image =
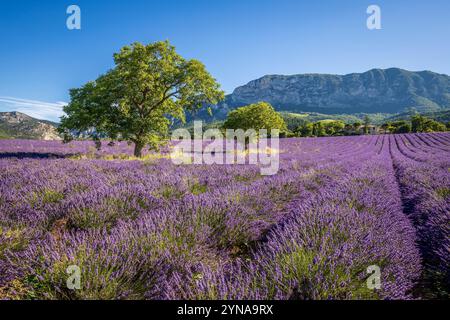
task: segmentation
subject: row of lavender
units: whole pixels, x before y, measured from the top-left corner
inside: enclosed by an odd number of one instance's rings
[[[423,259],[424,269],[421,280],[416,289],[423,298],[450,298],[450,136],[445,134],[429,134],[427,135],[404,135],[392,136],[390,140],[393,159],[396,172],[401,188],[402,197],[405,206],[404,211],[413,222],[417,232],[419,245]]]
[[[422,275],[421,257],[423,234],[412,227],[418,223],[403,213],[402,202],[407,193],[403,186],[398,186],[396,177],[401,176],[397,162],[407,163],[395,157],[411,152],[432,167],[439,167],[444,177],[449,135],[428,135],[407,144],[401,139],[403,150],[395,153],[393,140],[382,136],[311,139],[286,139],[281,142],[281,170],[273,177],[260,176],[258,167],[230,165],[216,166],[194,165],[176,166],[166,159],[151,162],[133,161],[77,160],[63,158],[85,152],[96,152],[88,142],[79,142],[63,147],[55,142],[0,141],[0,151],[7,156],[0,159],[0,298],[99,299],[127,298],[168,299],[224,298],[287,299],[412,298]],[[382,268],[382,290],[373,290],[366,287],[367,268],[371,264]],[[66,267],[77,264],[82,270],[81,290],[68,290]],[[129,153],[131,149],[126,144],[106,148],[108,154]],[[440,247],[441,256],[448,258],[448,248]],[[435,214],[442,216],[445,228],[445,213],[436,209]],[[449,265],[435,264],[442,271]],[[418,139],[402,135],[402,139]]]

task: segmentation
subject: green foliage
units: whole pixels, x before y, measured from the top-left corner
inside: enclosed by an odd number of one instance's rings
[[[318,137],[322,137],[326,136],[326,132],[323,124],[321,123],[323,122],[318,122],[313,125],[313,135]]]
[[[58,131],[64,135],[65,141],[70,141],[75,134],[83,132],[98,142],[102,138],[108,138],[114,140],[125,140],[135,143],[135,156],[140,157],[142,149],[147,145],[152,149],[156,149],[163,143],[163,139],[167,134],[172,119],[185,120],[185,112],[198,110],[206,104],[216,104],[224,98],[224,94],[216,80],[209,74],[202,63],[196,60],[186,60],[180,56],[168,41],[145,45],[138,43],[123,47],[120,52],[114,55],[115,67],[94,81],[89,82],[82,87],[70,91],[71,103],[63,109],[68,116],[63,116]]]
[[[414,132],[423,132],[424,128],[424,117],[420,115],[416,115],[411,118],[412,126],[413,133]]]
[[[42,196],[42,201],[44,204],[51,203],[56,203],[64,199],[64,194],[60,192],[52,190],[45,190],[45,191]]]
[[[314,124],[310,122],[305,122],[304,124],[297,128],[296,132],[298,136],[303,137],[309,137],[313,136],[314,128]]]
[[[309,122],[315,122],[325,120],[339,120],[349,125],[355,123],[361,123],[367,114],[363,113],[351,114],[324,114],[312,112],[305,113],[301,113],[285,112],[281,111],[280,114],[285,121],[289,130],[293,131],[297,131],[298,128]],[[373,124],[380,124],[384,122],[387,118],[392,117],[392,114],[380,113],[376,113],[374,114],[370,114],[370,119]]]
[[[35,119],[19,112],[5,112],[7,113],[0,112],[0,139],[42,139],[45,133],[54,135],[57,124],[49,121]],[[8,119],[2,119],[2,115],[5,115],[6,113]]]
[[[412,128],[411,127],[411,123],[405,120],[398,120],[400,121],[389,122],[382,125],[381,127],[386,131],[386,130],[392,133],[407,133],[411,132]]]
[[[260,103],[253,104],[236,109],[230,112],[223,126],[226,129],[241,129],[245,130],[252,129],[256,130],[257,132],[261,129],[266,129],[269,135],[271,129],[277,129],[281,132],[286,132],[287,128],[283,119],[274,109],[269,103],[263,102],[258,102]]]
[[[425,117],[442,123],[446,123],[450,121],[450,110],[446,109],[448,110],[431,111],[427,112],[420,112],[421,115]],[[396,120],[410,120],[410,118],[418,113],[416,109],[412,109],[407,112],[395,115],[383,120],[395,121]]]
[[[9,134],[4,130],[3,131],[0,127],[0,139],[9,139],[11,138]]]
[[[0,243],[0,259],[4,259],[4,253],[7,251],[19,251],[25,248],[28,243],[28,239],[24,234],[24,230],[19,228],[14,229],[4,228],[0,225],[0,237],[2,240]]]
[[[395,127],[394,133],[407,133],[411,132],[411,125],[408,123],[403,123],[405,124]]]
[[[212,129],[217,129],[221,130],[223,127],[223,121],[216,121],[208,123],[203,123],[202,126],[202,133],[205,133],[207,130]],[[189,131],[192,137],[194,134],[194,122],[192,121],[188,123],[187,123],[182,126],[175,126],[171,129],[173,129],[183,128]]]
[[[195,183],[190,186],[190,192],[194,195],[198,195],[207,192],[207,186],[199,183]]]
[[[419,114],[416,114],[412,116],[410,121],[406,120],[399,120],[391,122],[386,122],[380,127],[390,133],[404,133],[415,132],[413,133],[422,132],[436,132],[449,130],[446,125],[435,120],[431,119]]]
[[[317,122],[313,123],[307,121],[302,125],[298,127],[295,131],[296,135],[301,137],[324,136],[328,136],[342,134],[342,132],[345,127],[345,122],[338,120],[322,120]]]
[[[327,135],[334,135],[338,133],[344,129],[345,127],[345,123],[341,121],[337,120],[335,121],[329,121],[324,123],[325,131]]]
[[[436,192],[440,198],[446,199],[450,197],[450,188],[444,188],[446,187],[438,189],[437,188]]]
[[[445,125],[441,123],[423,116],[418,114],[413,116],[412,115],[411,120],[412,132],[427,132],[446,131],[446,128],[447,129]]]
[[[357,128],[361,126],[363,124],[359,121],[357,121],[353,123],[353,127]]]
[[[369,126],[371,122],[370,118],[368,118],[370,117],[366,115],[364,118],[364,134],[366,134],[366,136],[369,132]]]
[[[30,197],[29,202],[30,205],[35,208],[39,208],[47,204],[52,204],[57,203],[64,199],[64,194],[58,191],[50,189],[42,189],[44,190],[40,190],[33,192],[31,192],[29,196]]]

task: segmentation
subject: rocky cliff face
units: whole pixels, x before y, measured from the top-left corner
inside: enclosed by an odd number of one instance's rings
[[[356,73],[345,75],[311,74],[289,75],[268,75],[237,88],[223,103],[215,108],[217,118],[223,117],[230,109],[240,106],[261,101],[266,101],[270,103],[278,110],[295,112],[344,113],[397,113],[409,108],[415,108],[419,111],[429,111],[446,109],[450,108],[450,76],[434,73],[429,71],[413,72],[395,68],[385,70],[375,69],[362,73]]]
[[[52,140],[62,140],[57,133],[55,125],[47,121],[38,120],[20,112],[4,112],[0,114],[0,137],[7,138],[29,139]]]

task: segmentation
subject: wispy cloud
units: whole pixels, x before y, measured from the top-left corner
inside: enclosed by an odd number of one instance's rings
[[[4,96],[0,96],[0,112],[16,111],[21,112],[38,119],[42,119],[54,121],[58,122],[60,117],[64,114],[63,110],[63,106],[68,104],[65,102],[54,102],[54,103],[10,97]]]

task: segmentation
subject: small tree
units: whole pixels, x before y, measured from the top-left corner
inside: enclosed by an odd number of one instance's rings
[[[363,124],[361,122],[357,121],[358,122],[354,122],[353,125],[354,129],[356,130]]]
[[[384,123],[381,125],[381,129],[384,130],[384,133],[391,132],[392,132],[393,128],[394,129],[390,122],[386,122],[388,123]]]
[[[364,118],[364,134],[368,134],[369,132],[369,126],[371,122],[370,118],[368,118],[370,117],[366,115]]]
[[[314,124],[310,122],[305,122],[305,123],[298,127],[296,131],[297,135],[301,137],[311,137],[313,134]]]
[[[326,136],[327,135],[334,135],[339,133],[345,128],[345,124],[343,121],[337,120],[333,120],[335,121],[331,121],[322,123],[325,129]]]
[[[358,133],[359,135],[359,128],[361,127],[362,123],[358,121],[357,121],[353,123],[353,129],[357,135]]]
[[[428,132],[444,132],[446,131],[446,127],[445,124],[441,123],[437,121],[433,120],[429,119],[431,120],[428,123],[428,125],[430,129],[428,129]]]
[[[142,157],[142,149],[147,145],[156,150],[168,132],[171,117],[185,122],[185,111],[196,111],[206,104],[214,104],[223,99],[224,95],[215,79],[209,74],[202,63],[196,60],[186,60],[176,53],[175,48],[166,41],[145,45],[136,42],[131,46],[126,46],[118,53],[114,55],[115,67],[104,75],[80,88],[70,91],[71,103],[63,109],[68,116],[63,116],[59,130],[63,135],[66,142],[74,138],[74,134],[82,132],[86,133],[98,143],[102,137],[114,140],[132,141],[135,145],[134,156]]]
[[[411,117],[412,131],[413,132],[424,132],[424,130],[425,118],[422,116],[418,114]]]
[[[400,120],[392,123],[391,124],[393,132],[394,133],[407,133],[411,132],[411,124],[408,122],[404,120]]]
[[[445,124],[439,122],[425,117],[420,115],[416,115],[411,118],[412,128],[412,132],[429,132],[442,131],[446,131],[447,128],[446,128]]]
[[[318,137],[322,137],[326,136],[326,133],[324,125],[323,126],[322,122],[318,121],[319,122],[314,123],[313,130],[313,135]]]
[[[277,129],[281,132],[286,132],[287,128],[284,120],[274,109],[269,103],[263,102],[258,102],[260,103],[253,104],[236,109],[230,112],[223,126],[226,129],[240,129],[244,130],[253,129],[257,132],[261,129],[266,129],[269,135],[272,129]]]

